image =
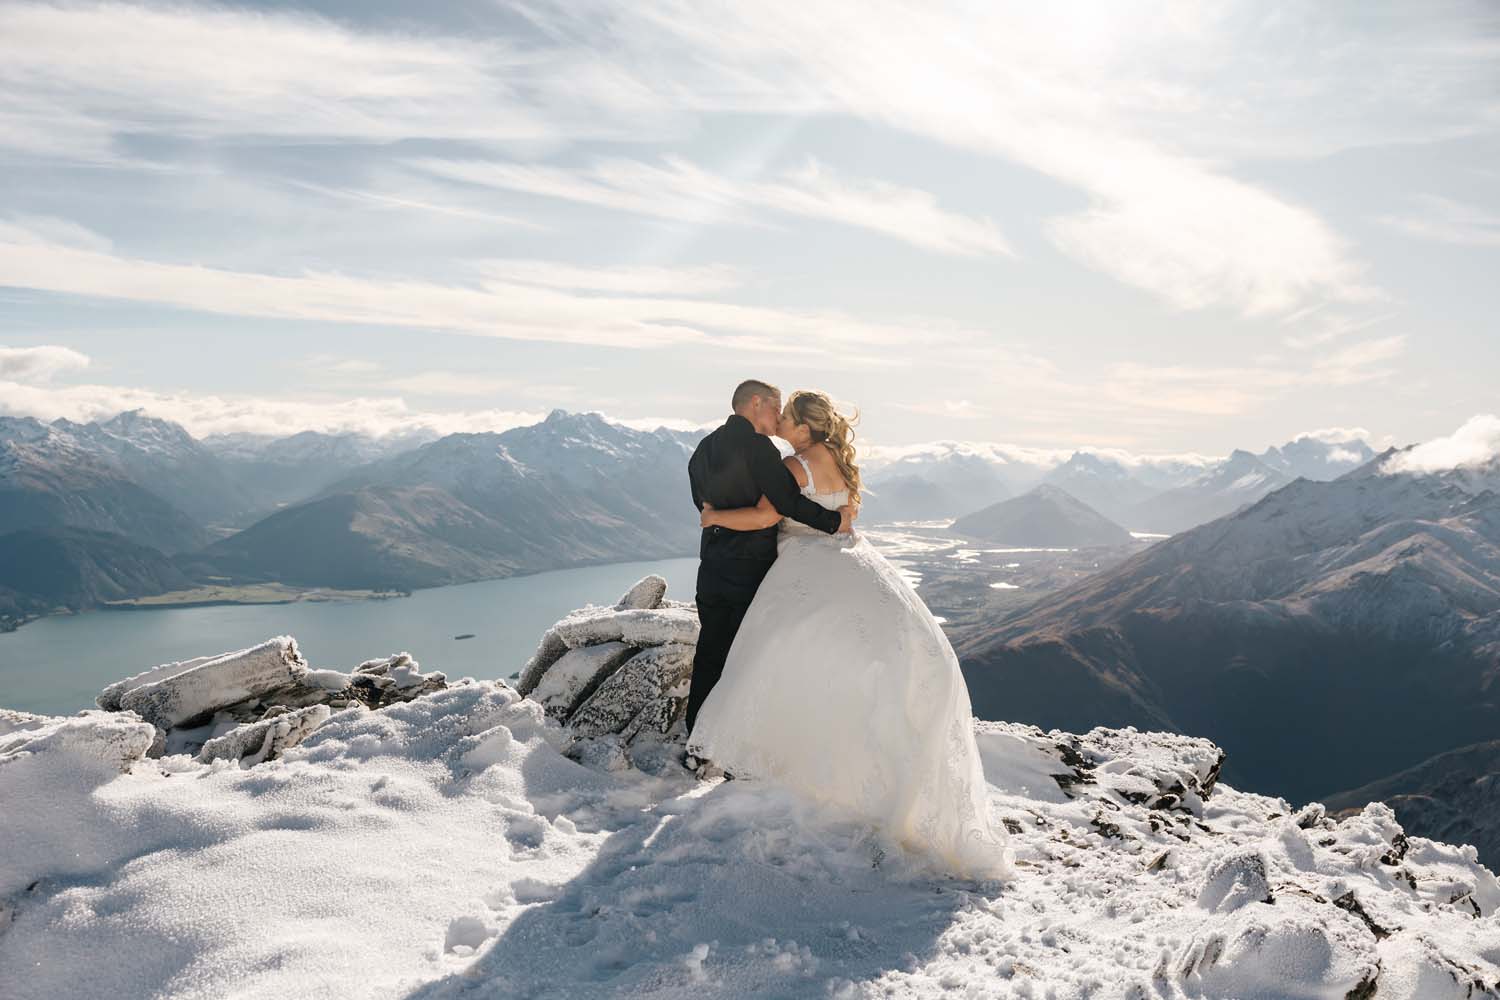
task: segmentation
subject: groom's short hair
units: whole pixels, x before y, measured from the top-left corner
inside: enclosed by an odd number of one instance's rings
[[[749,405],[753,397],[758,396],[766,398],[780,398],[781,392],[778,388],[766,382],[752,379],[744,381],[737,386],[732,397],[732,411],[737,412]]]

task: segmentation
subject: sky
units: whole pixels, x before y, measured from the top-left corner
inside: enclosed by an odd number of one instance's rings
[[[892,447],[939,439],[1212,454],[1278,443],[1310,431],[1358,427],[1374,444],[1425,441],[1497,408],[1500,320],[1500,6],[1486,2],[960,3],[617,0],[185,4],[0,2],[0,413],[91,419],[140,405],[197,433],[502,429],[562,409],[595,410],[644,426],[717,422],[740,378],[826,391],[860,415],[863,439]]]

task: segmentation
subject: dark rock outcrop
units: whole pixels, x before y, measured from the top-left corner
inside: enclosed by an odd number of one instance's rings
[[[633,586],[613,607],[589,606],[569,614],[544,633],[537,650],[521,672],[517,690],[544,705],[548,715],[565,724],[571,737],[570,757],[606,767],[643,766],[662,757],[661,744],[679,734],[698,630],[696,611],[691,605],[666,600],[666,580],[650,575]]]

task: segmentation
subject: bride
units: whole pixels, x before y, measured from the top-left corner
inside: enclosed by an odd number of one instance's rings
[[[721,678],[702,705],[689,741],[689,751],[736,776],[770,779],[878,826],[909,849],[932,857],[955,875],[1000,879],[1011,875],[1005,834],[989,813],[985,783],[973,731],[970,700],[955,654],[930,610],[895,568],[859,535],[828,535],[783,519],[763,496],[758,507],[703,511],[702,524],[737,530],[757,530],[780,522],[777,558],[756,594],[731,649]],[[822,392],[793,392],[782,412],[778,434],[796,450],[786,461],[806,497],[832,510],[858,499],[860,483],[850,425]]]

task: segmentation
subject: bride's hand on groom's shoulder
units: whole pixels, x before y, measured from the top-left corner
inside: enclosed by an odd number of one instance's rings
[[[838,508],[841,518],[839,533],[849,534],[853,531],[854,522],[859,515],[859,503],[851,503]]]

